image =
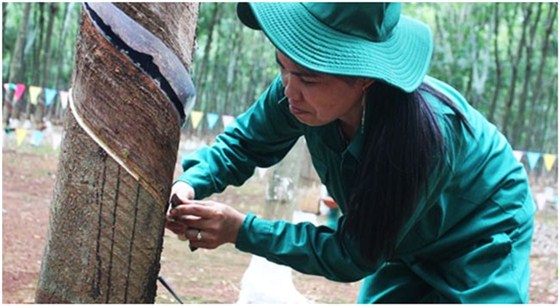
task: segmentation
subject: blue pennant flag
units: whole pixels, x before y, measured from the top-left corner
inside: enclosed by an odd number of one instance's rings
[[[57,94],[57,90],[49,88],[45,88],[44,90],[45,96],[45,104],[47,107],[51,105],[55,98]]]
[[[31,140],[31,144],[34,146],[38,146],[41,144],[44,134],[43,132],[38,130],[34,130],[33,133],[32,139]]]
[[[207,122],[210,130],[212,130],[216,124],[220,116],[218,114],[214,113],[207,113],[206,116]]]
[[[541,155],[540,153],[534,152],[526,152],[526,154],[529,166],[531,170],[533,170],[537,164],[538,161]]]

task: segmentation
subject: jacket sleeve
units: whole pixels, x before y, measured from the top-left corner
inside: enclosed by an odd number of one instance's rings
[[[182,162],[184,173],[176,180],[186,182],[194,188],[196,199],[202,199],[214,193],[223,191],[228,185],[238,186],[244,183],[254,172],[255,167],[269,167],[280,161],[289,151],[303,133],[304,126],[289,112],[287,101],[283,93],[283,88],[280,77],[277,77],[256,102],[247,111],[236,118],[216,139],[213,145],[209,147],[204,147],[189,155]]]
[[[325,226],[316,226],[308,222],[304,222],[296,224],[284,221],[271,221],[259,218],[249,213],[239,231],[236,243],[236,249],[257,255],[279,264],[286,265],[302,273],[322,276],[334,281],[343,282],[352,282],[357,281],[376,271],[377,265],[365,263],[357,252],[356,242],[340,232]],[[343,228],[344,216],[339,219],[338,228]]]

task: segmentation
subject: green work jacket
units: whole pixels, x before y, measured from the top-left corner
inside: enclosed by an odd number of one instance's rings
[[[479,255],[484,257],[490,252],[511,253],[511,236],[514,231],[532,220],[534,208],[524,168],[514,157],[510,146],[503,135],[478,112],[469,105],[461,95],[448,85],[427,76],[425,82],[451,99],[466,118],[472,131],[472,135],[451,109],[427,92],[422,92],[437,117],[445,142],[446,155],[439,170],[431,174],[426,195],[418,204],[417,208],[400,233],[396,251],[396,260],[370,263],[360,258],[353,240],[325,226],[315,226],[310,223],[293,224],[288,222],[263,220],[249,212],[238,234],[236,247],[307,274],[321,275],[334,281],[351,282],[365,278],[358,302],[411,302],[416,301],[483,302],[488,290],[497,291],[493,287],[482,290],[472,296],[461,296],[462,292],[471,290],[481,279],[489,277],[505,287],[501,282],[512,277],[506,273],[487,277],[488,263],[460,257],[474,252],[482,241],[491,241],[492,248],[484,247]],[[311,127],[299,122],[289,111],[281,80],[278,76],[253,106],[242,114],[219,135],[212,146],[201,148],[183,160],[182,165],[185,172],[177,179],[192,185],[198,200],[223,190],[229,185],[240,185],[253,175],[255,167],[268,167],[280,162],[300,137],[304,135],[315,169],[344,214],[349,198],[349,191],[361,168],[363,136],[359,131],[347,146],[338,132],[337,122],[318,127]],[[522,302],[528,300],[523,288],[528,281],[528,272],[516,272],[518,278],[522,278],[517,301]],[[465,264],[468,268],[457,269],[452,262],[462,258],[465,262],[455,264]],[[418,285],[411,289],[403,285],[419,279]],[[371,115],[366,109],[365,125]],[[345,218],[342,214],[338,228]],[[437,293],[427,297],[430,290]],[[406,290],[392,290],[401,286]],[[497,264],[503,265],[504,260],[500,259]],[[451,272],[458,274],[454,280]],[[526,260],[523,253],[519,260]],[[431,289],[416,292],[425,287]]]

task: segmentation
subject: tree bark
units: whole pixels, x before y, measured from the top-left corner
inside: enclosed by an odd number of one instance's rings
[[[198,7],[191,3],[121,3],[118,7],[109,3],[90,3],[84,5],[79,37],[76,46],[76,60],[68,111],[64,122],[65,130],[51,210],[49,229],[36,296],[37,303],[153,303],[156,295],[156,283],[163,240],[164,220],[176,160],[181,124],[193,105],[194,88],[186,67],[190,67]]]

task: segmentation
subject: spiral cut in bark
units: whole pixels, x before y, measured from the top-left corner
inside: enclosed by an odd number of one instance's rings
[[[110,3],[84,4],[80,35],[77,42],[76,61],[70,103],[71,111],[66,114],[64,139],[62,145],[51,211],[49,230],[36,297],[37,303],[153,303],[155,299],[156,283],[163,240],[164,220],[177,154],[181,126],[194,103],[194,86],[182,61],[161,40]],[[196,23],[197,8],[187,3],[175,4],[159,4],[151,13],[160,13],[162,18],[174,18],[173,14],[191,14]],[[192,44],[195,36],[185,37],[171,36]]]

